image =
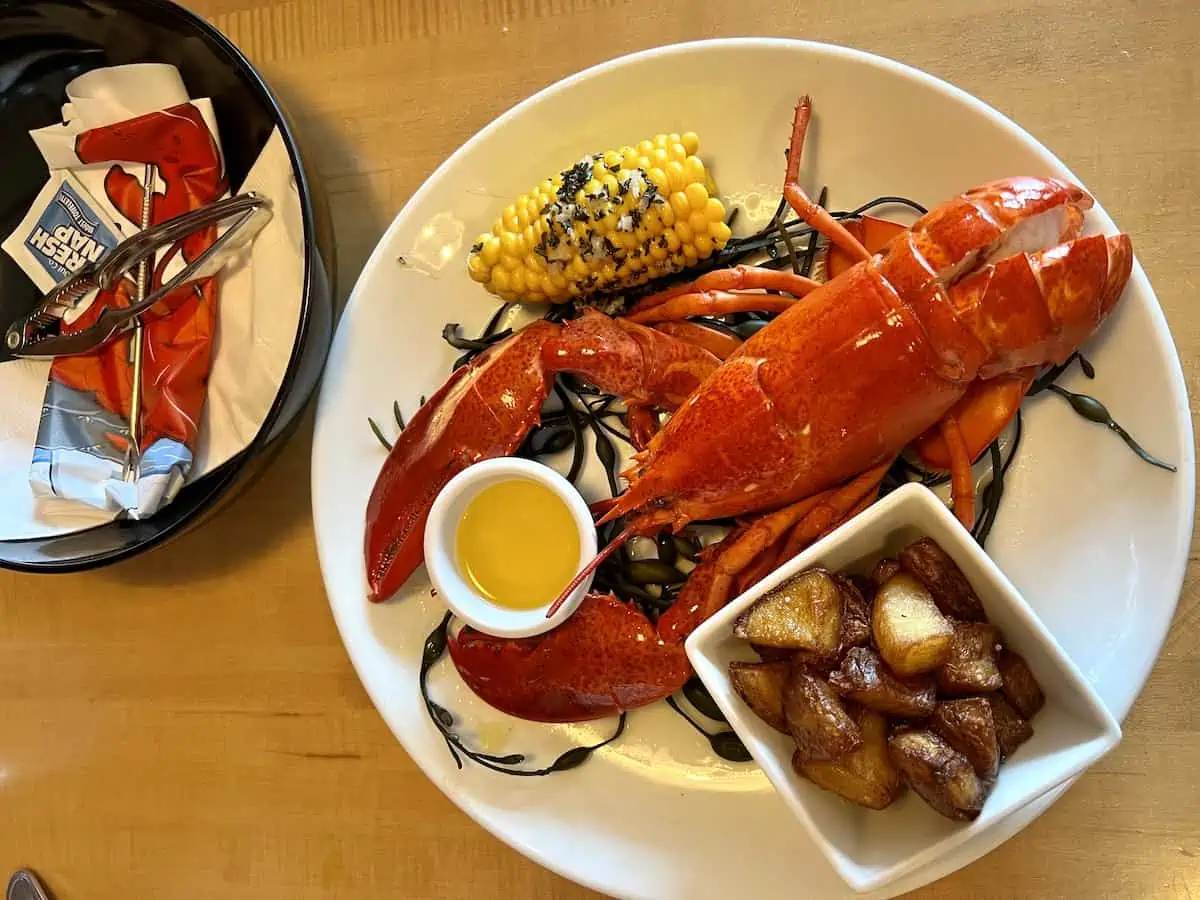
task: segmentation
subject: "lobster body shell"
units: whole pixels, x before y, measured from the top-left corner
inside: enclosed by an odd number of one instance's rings
[[[853,266],[793,306],[748,340],[688,399],[627,472],[631,485],[604,517],[629,516],[634,532],[773,509],[825,490],[896,455],[953,407],[979,375],[991,377],[1025,367],[1061,361],[1100,325],[1127,281],[1132,255],[1127,236],[1082,238],[1032,253],[1022,251],[1020,226],[1039,217],[1055,229],[1050,242],[1074,236],[1092,199],[1079,188],[1053,179],[1021,177],[986,184],[937,207],[891,241],[883,252]]]

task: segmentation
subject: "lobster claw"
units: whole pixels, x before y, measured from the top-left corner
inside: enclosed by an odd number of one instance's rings
[[[457,670],[474,693],[498,710],[524,719],[543,722],[575,722],[601,718],[661,700],[680,690],[692,673],[682,644],[663,641],[645,615],[633,605],[624,603],[611,594],[589,593],[572,616],[552,631],[534,637],[517,639],[492,637],[467,626],[449,640],[448,649]]]
[[[538,419],[551,381],[541,362],[542,344],[560,328],[550,322],[536,322],[492,347],[458,370],[414,416],[391,449],[370,496],[366,516],[365,556],[370,599],[378,603],[395,593],[423,561],[424,528],[433,502],[448,480],[478,461],[513,454]]]

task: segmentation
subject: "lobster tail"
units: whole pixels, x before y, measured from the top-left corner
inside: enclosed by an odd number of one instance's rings
[[[1062,362],[1092,334],[1112,309],[1128,279],[1132,264],[1132,244],[1126,235],[1112,236],[1090,235],[1034,253],[1024,253],[1004,258],[965,279],[952,290],[951,301],[960,319],[969,324],[977,338],[988,348],[989,361],[979,369],[979,377],[988,378],[1029,366]]]

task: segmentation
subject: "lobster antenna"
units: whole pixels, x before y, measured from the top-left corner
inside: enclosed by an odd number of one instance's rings
[[[552,617],[586,578],[590,576],[600,565],[631,538],[635,535],[633,529],[627,526],[578,573],[550,606],[546,614],[547,619]]]

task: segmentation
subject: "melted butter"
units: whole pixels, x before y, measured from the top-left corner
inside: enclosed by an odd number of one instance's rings
[[[456,533],[456,560],[462,576],[481,595],[502,608],[522,610],[540,607],[551,603],[576,573],[579,563],[580,543],[576,524],[568,507],[558,495],[539,482],[521,478],[513,478],[492,485],[479,492],[468,504]]]

